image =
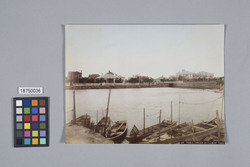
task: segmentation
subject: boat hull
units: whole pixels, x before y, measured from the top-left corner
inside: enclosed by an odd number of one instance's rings
[[[149,127],[147,128],[145,128],[145,132],[142,131],[144,130],[140,130],[138,135],[136,136],[126,136],[126,140],[130,142],[131,143],[138,143],[140,142],[145,138],[162,129],[169,128],[175,126],[177,122],[175,121],[173,121],[172,124],[171,124],[167,126],[165,124],[163,127],[161,123],[161,125],[157,124]]]
[[[110,137],[111,136],[107,136],[107,139],[114,141],[114,143],[119,143],[123,142],[123,141],[125,138],[127,134],[127,121],[118,121],[123,125],[119,128],[121,129],[117,129],[117,133]],[[112,130],[112,127],[111,128]]]
[[[178,133],[178,130],[177,129],[178,136],[174,135],[169,137],[165,139],[161,138],[159,139],[155,137],[150,140],[149,140],[144,143],[153,144],[172,144],[185,142],[194,141],[194,142],[198,139],[199,142],[200,140],[201,139],[209,136],[213,136],[213,135],[218,133],[218,131],[223,132],[223,126],[220,127],[220,129],[217,125],[208,123],[200,123],[198,124],[193,126],[194,129],[196,129],[196,132],[192,132],[192,126],[183,127],[187,130],[189,129],[190,130],[188,134],[187,133],[183,133],[181,129]],[[166,132],[171,135],[172,131],[171,131]]]

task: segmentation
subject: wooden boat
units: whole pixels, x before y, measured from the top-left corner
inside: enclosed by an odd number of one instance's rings
[[[115,143],[119,143],[123,141],[127,134],[127,121],[125,120],[123,121],[116,121],[114,125],[112,126],[111,127],[109,131],[108,129],[107,138],[108,139],[109,139],[115,142]]]
[[[106,117],[103,117],[97,124],[95,128],[95,131],[102,134],[104,137],[107,137],[108,132],[111,128],[111,122],[110,117],[107,117],[107,120]],[[106,133],[105,130],[105,121],[106,123]]]
[[[143,141],[144,143],[155,144],[171,144],[183,142],[194,141],[202,141],[207,137],[215,134],[218,133],[219,130],[221,131],[223,127],[222,126],[219,128],[217,122],[219,121],[215,121],[215,118],[214,120],[207,122],[202,122],[195,125],[191,124],[193,123],[188,123],[187,126],[185,126],[179,127],[179,125],[170,129],[164,133],[162,133],[161,132],[160,137],[154,136],[150,136]]]
[[[158,131],[157,131],[154,133],[153,133],[147,137],[142,140],[143,141],[139,143],[143,143],[146,144],[151,143],[157,141],[158,141],[159,137],[159,131],[160,133],[160,137],[164,136],[166,132],[167,133],[168,133],[172,131],[173,134],[176,131],[185,131],[183,130],[191,128],[192,124],[190,123],[184,122],[186,123],[184,123],[170,127],[171,128],[163,128],[162,130]]]
[[[175,121],[164,121],[166,120],[162,121],[160,125],[158,124],[154,125],[144,129],[140,130],[138,130],[138,129],[134,124],[134,126],[131,131],[129,136],[126,136],[126,140],[127,140],[131,143],[137,143],[141,141],[145,138],[149,136],[155,132],[160,130],[161,128],[164,129],[169,128],[175,126],[177,122]]]
[[[110,117],[108,117],[109,106],[111,91],[111,89],[109,89],[109,93],[107,107],[106,117],[103,117],[98,123],[96,127],[97,127],[97,132],[101,133],[103,136],[110,140],[115,141],[113,142],[118,143],[122,142],[127,134],[127,122],[126,120],[122,121],[116,121],[111,127],[111,122]]]
[[[90,128],[91,123],[91,119],[90,115],[86,115],[88,114],[84,115],[83,115],[77,118],[76,119],[74,123],[78,125],[83,126],[89,128]]]

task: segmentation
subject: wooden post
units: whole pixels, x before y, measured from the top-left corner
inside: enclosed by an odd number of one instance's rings
[[[145,135],[145,107],[144,110],[143,115],[144,119],[143,117],[144,122],[143,127],[143,132]]]
[[[193,141],[195,141],[194,134],[194,124],[192,119],[192,131],[193,137]]]
[[[88,123],[87,114],[86,112],[85,121],[84,120],[85,124],[85,127],[88,127]]]
[[[171,102],[171,124],[172,122],[172,100]],[[171,140],[172,138],[172,126],[171,128]],[[172,144],[172,139],[171,142]]]
[[[170,129],[171,130],[171,139],[172,139],[172,127]],[[172,140],[171,140],[172,141]],[[172,143],[172,142],[171,142]]]
[[[172,100],[171,102],[171,124],[172,122]]]
[[[75,100],[75,90],[73,90],[73,123],[77,122],[76,121],[76,113]]]
[[[159,120],[159,139],[157,140],[160,140],[160,128],[161,124],[160,126],[161,120],[161,113],[162,111],[160,109]]]
[[[223,114],[224,100],[224,87],[223,89],[222,99],[221,112],[221,120],[223,120]]]
[[[218,110],[216,110],[216,117],[217,121],[218,133],[218,141],[220,141],[220,122]]]
[[[180,123],[180,106],[181,102],[180,99],[180,95],[179,98],[179,125]]]
[[[98,124],[98,109],[97,112],[97,117],[96,124]]]
[[[109,89],[109,92],[107,105],[107,109],[105,122],[104,133],[104,137],[106,135],[106,131],[107,121],[109,106],[110,98],[111,93],[111,89]]]

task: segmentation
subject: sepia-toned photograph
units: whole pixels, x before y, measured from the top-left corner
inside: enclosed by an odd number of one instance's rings
[[[219,25],[65,25],[65,144],[71,144],[225,144],[224,99],[224,33],[225,25]]]

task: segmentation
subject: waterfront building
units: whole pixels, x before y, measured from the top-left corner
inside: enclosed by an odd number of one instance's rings
[[[214,76],[214,74],[203,71],[198,73],[200,78],[209,79],[213,78]]]
[[[177,79],[181,80],[185,80],[200,79],[210,79],[214,78],[214,74],[207,72],[203,71],[196,73],[191,72],[184,69],[181,69],[183,70],[177,73],[176,74]]]
[[[118,82],[125,83],[125,77],[124,77],[120,75],[118,75],[110,71],[107,72],[107,73],[96,78],[101,79],[102,79],[107,83],[114,83]]]
[[[82,70],[81,72],[75,71],[70,71],[69,73],[68,71],[68,75],[67,78],[68,82],[73,83],[71,82],[75,83],[79,83],[82,78]]]
[[[186,69],[182,69],[182,71],[181,71],[177,73],[176,72],[176,76],[179,80],[186,79],[193,79],[193,75],[195,74],[189,71],[184,70]]]

